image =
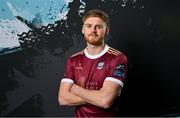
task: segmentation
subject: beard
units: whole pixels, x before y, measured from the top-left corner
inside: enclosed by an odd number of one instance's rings
[[[96,34],[89,34],[88,36],[84,36],[86,42],[92,45],[99,46],[103,44],[103,42],[104,38],[102,37],[100,37]]]

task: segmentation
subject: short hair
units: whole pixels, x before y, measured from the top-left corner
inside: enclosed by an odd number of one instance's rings
[[[83,24],[85,20],[90,17],[98,17],[102,19],[107,25],[108,28],[110,28],[109,18],[108,14],[103,11],[99,9],[95,9],[91,10],[85,13],[82,19]]]

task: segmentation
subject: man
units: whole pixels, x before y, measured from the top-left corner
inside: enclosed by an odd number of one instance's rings
[[[125,76],[127,65],[127,60],[125,55],[119,51],[110,47],[104,43],[105,34],[106,36],[109,32],[109,19],[108,15],[104,12],[98,9],[94,9],[86,13],[83,18],[83,25],[82,32],[84,36],[87,46],[84,50],[71,56],[68,60],[66,66],[64,77],[61,81],[58,98],[60,105],[72,106],[76,106],[75,115],[77,117],[112,117],[117,115],[117,113],[112,104],[113,104],[115,100],[119,95],[122,89],[125,80]]]

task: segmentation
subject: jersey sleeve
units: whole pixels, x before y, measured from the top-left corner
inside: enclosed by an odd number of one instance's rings
[[[125,81],[127,68],[127,59],[125,55],[124,54],[120,54],[118,55],[112,59],[109,66],[110,66],[108,72],[108,74],[105,80],[114,81],[112,82],[118,83],[122,88],[123,86]]]
[[[65,82],[73,84],[74,82],[73,77],[74,79],[73,69],[72,64],[73,66],[73,63],[70,57],[67,61],[65,68],[64,77],[65,78],[62,78],[61,82]]]

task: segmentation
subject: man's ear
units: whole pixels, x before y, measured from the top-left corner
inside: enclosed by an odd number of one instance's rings
[[[82,27],[82,34],[84,34],[84,29]]]
[[[108,35],[110,31],[110,29],[108,28],[106,28],[106,35]]]

